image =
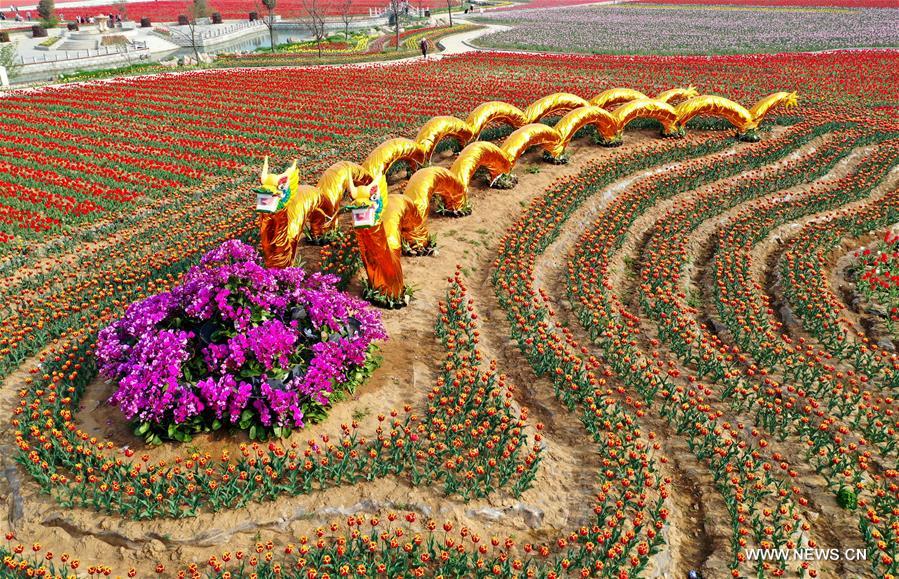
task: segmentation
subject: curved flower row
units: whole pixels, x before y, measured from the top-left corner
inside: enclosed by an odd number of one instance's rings
[[[633,391],[659,405],[659,413],[688,437],[697,456],[708,464],[732,518],[732,571],[736,577],[741,574],[744,548],[752,543],[763,548],[792,547],[801,544],[801,535],[809,524],[800,520],[796,504],[804,501],[793,482],[795,474],[783,455],[776,453],[766,457],[767,443],[757,430],[742,431],[743,427],[720,421],[718,411],[712,403],[713,390],[691,374],[684,375],[672,360],[665,360],[657,349],[658,341],[641,337],[639,319],[619,302],[608,279],[610,259],[622,246],[632,223],[647,209],[662,199],[703,184],[762,165],[785,156],[827,128],[802,126],[783,137],[770,139],[761,145],[754,145],[729,156],[714,156],[678,166],[674,175],[648,177],[628,186],[627,192],[615,198],[597,217],[592,227],[579,239],[568,267],[568,294],[581,321],[591,338],[597,342],[616,372]],[[776,572],[785,563],[755,562],[757,568]],[[640,348],[641,339],[654,351],[645,353]],[[780,464],[780,470],[772,469],[770,461]]]
[[[876,252],[867,247],[860,255],[858,267],[861,271],[858,276],[857,288],[868,300],[880,305],[885,309],[883,316],[889,330],[893,335],[897,334],[896,324],[899,320],[899,306],[894,305],[899,303],[899,248],[899,237],[888,232],[882,241],[876,247]]]
[[[720,381],[732,380],[727,374],[732,369],[730,364],[725,364],[708,354],[721,348],[720,343],[703,339],[705,332],[694,316],[695,308],[691,308],[684,298],[677,297],[677,289],[681,283],[681,269],[686,261],[685,250],[689,232],[707,219],[730,207],[763,194],[783,189],[802,182],[807,178],[822,175],[850,150],[855,140],[849,142],[829,144],[824,149],[791,162],[783,169],[771,170],[761,178],[755,175],[748,175],[729,184],[724,188],[716,187],[670,211],[670,218],[658,225],[645,251],[653,257],[642,271],[641,301],[657,322],[662,339],[671,344],[676,354],[688,363],[695,363],[700,376],[710,374]],[[768,357],[777,355],[772,349],[764,348],[763,355]],[[765,358],[757,362],[763,366],[771,361]]]
[[[895,404],[891,399],[876,395],[879,389],[867,385],[871,377],[864,374],[856,376],[837,371],[824,353],[807,344],[795,343],[785,336],[783,325],[771,315],[773,311],[768,297],[757,290],[749,272],[752,261],[749,255],[750,249],[775,227],[810,214],[826,211],[864,197],[885,178],[889,171],[899,160],[899,142],[895,139],[878,144],[871,153],[864,157],[863,164],[842,178],[812,186],[808,191],[776,199],[766,199],[748,206],[722,227],[713,259],[716,273],[715,303],[722,320],[741,349],[751,354],[760,365],[782,373],[784,382],[804,389],[807,403],[826,408],[830,417],[844,421],[855,431],[861,433],[866,441],[879,449],[888,463],[895,459],[897,448],[897,420]]]
[[[502,240],[493,276],[493,282],[500,304],[505,311],[511,327],[511,334],[536,373],[552,381],[557,396],[570,410],[582,412],[582,421],[598,442],[609,442],[607,430],[630,428],[635,432],[627,438],[640,436],[639,417],[649,410],[647,403],[652,399],[613,384],[613,375],[623,376],[613,361],[609,367],[595,357],[557,320],[544,292],[536,287],[533,274],[537,259],[559,234],[566,220],[578,206],[603,187],[634,172],[678,159],[706,154],[724,149],[728,144],[720,140],[690,138],[685,142],[659,144],[635,154],[618,156],[613,160],[598,163],[580,175],[551,188],[532,202],[524,216],[515,223]],[[671,404],[687,424],[696,419],[694,411],[703,407],[701,398],[691,396],[696,405],[692,407],[682,389]],[[704,446],[708,457],[719,457],[712,441],[720,431],[715,427],[706,431],[706,442],[697,441],[697,446]],[[752,511],[751,500],[738,516],[743,521]],[[626,366],[638,363],[634,358],[626,356],[617,360]],[[638,557],[630,562],[638,571],[645,563]],[[735,444],[720,455],[724,459],[739,446]],[[763,476],[754,483],[767,487],[768,476]],[[652,546],[653,532],[645,541]],[[661,455],[657,460],[663,464],[668,459]],[[652,461],[642,468],[652,470]],[[621,417],[612,420],[610,412]],[[735,460],[727,469],[738,466]],[[605,417],[598,424],[595,419]]]
[[[766,192],[773,192],[824,172],[849,149],[845,145],[826,148],[837,152],[788,165],[788,169],[772,171],[761,178],[754,176],[724,187],[715,187],[675,207],[659,222],[644,251],[650,256],[641,271],[640,301],[659,329],[660,336],[685,363],[696,369],[699,376],[710,375],[724,388],[719,395],[730,398],[734,392],[742,398],[741,404],[756,413],[757,421],[773,434],[780,436],[793,429],[808,442],[808,459],[834,484],[843,492],[843,476],[848,477],[847,483],[861,485],[861,469],[865,468],[865,457],[854,452],[852,443],[846,446],[835,426],[825,420],[821,427],[806,415],[819,405],[811,399],[805,407],[768,377],[764,379],[765,389],[752,386],[737,368],[744,365],[749,382],[759,369],[747,361],[740,351],[720,342],[716,336],[709,338],[694,317],[696,310],[689,305],[679,279],[687,258],[686,245],[690,231],[721,211]],[[874,185],[864,176],[858,181],[862,193]],[[884,165],[874,163],[873,172],[885,174]],[[773,355],[771,344],[759,351],[760,355]],[[893,440],[888,428],[881,433],[881,440]],[[786,404],[767,397],[780,396],[782,390]],[[728,263],[744,263],[748,262],[728,256]],[[889,533],[889,520],[880,529]],[[730,329],[734,332],[749,329],[744,326]],[[727,303],[742,304],[740,300],[730,299]],[[719,297],[719,309],[726,297]]]
[[[867,337],[864,331],[843,315],[846,306],[833,292],[822,272],[828,271],[828,256],[842,240],[861,228],[863,223],[872,222],[868,211],[861,214],[839,215],[825,221],[809,223],[795,236],[788,240],[778,265],[780,279],[785,297],[806,331],[816,338],[832,355],[851,361],[856,369],[871,376],[880,376],[895,388],[899,379],[899,356],[883,349]],[[883,206],[884,214],[874,222],[885,226],[897,220],[888,218],[891,207]]]

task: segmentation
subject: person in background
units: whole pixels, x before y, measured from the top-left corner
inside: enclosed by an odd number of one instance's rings
[[[427,60],[428,52],[428,42],[427,38],[422,38],[420,41],[420,49],[422,53],[423,58]]]

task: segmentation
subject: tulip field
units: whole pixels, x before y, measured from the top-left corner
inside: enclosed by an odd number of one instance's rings
[[[849,577],[899,577],[899,84],[899,51],[867,50],[709,56],[553,55],[474,52],[436,59],[317,67],[265,65],[130,77],[0,92],[0,542],[0,577],[206,577],[213,578],[460,577]],[[798,93],[798,107],[771,109],[753,142],[738,141],[734,127],[716,116],[695,117],[676,138],[662,138],[654,119],[633,121],[616,147],[604,147],[590,126],[575,133],[564,160],[523,153],[505,190],[474,171],[465,216],[429,215],[431,253],[401,258],[412,299],[404,310],[381,310],[364,301],[364,269],[348,215],[331,237],[300,244],[298,261],[284,269],[265,269],[255,206],[259,182],[296,162],[302,184],[314,183],[335,161],[360,161],[387,138],[413,137],[432,116],[465,117],[481,103],[500,100],[523,109],[548,93],[567,92],[588,99],[616,86],[655,95],[676,87],[726,97],[747,107],[777,90]],[[413,172],[411,163],[384,176],[395,200]],[[458,146],[437,147],[430,163],[449,166]],[[492,124],[479,139],[499,142],[512,131]]]

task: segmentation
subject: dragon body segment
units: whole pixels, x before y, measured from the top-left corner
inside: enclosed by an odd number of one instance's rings
[[[758,140],[757,131],[759,125],[770,110],[778,106],[788,108],[797,105],[797,93],[777,92],[762,98],[749,110],[738,103],[723,97],[709,95],[697,96],[680,103],[676,108],[678,129],[683,131],[687,123],[696,116],[710,116],[724,119],[737,128],[739,137],[743,140]]]

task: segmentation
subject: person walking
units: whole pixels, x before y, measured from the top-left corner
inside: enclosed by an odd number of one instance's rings
[[[422,38],[420,41],[420,48],[422,55],[424,59],[427,59],[428,55],[428,49],[429,47],[427,38]]]

